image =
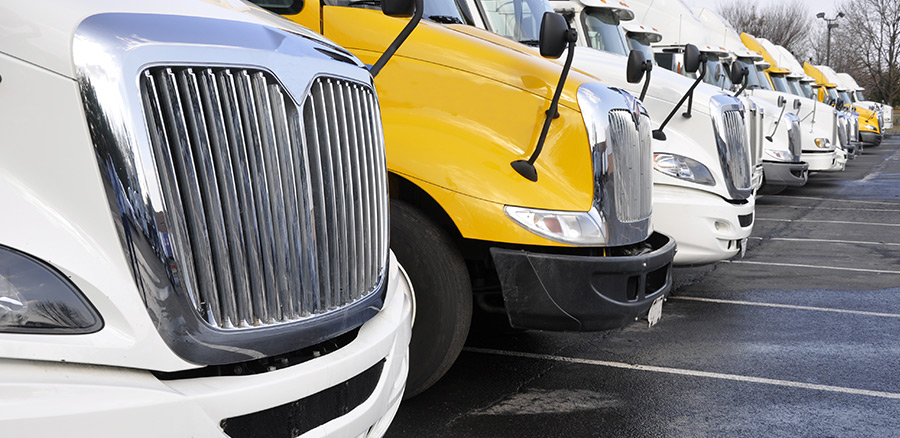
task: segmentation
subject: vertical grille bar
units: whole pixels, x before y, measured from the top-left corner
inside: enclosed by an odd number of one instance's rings
[[[316,78],[301,106],[297,104],[270,73],[243,68],[163,67],[149,69],[140,79],[150,135],[164,196],[175,264],[168,269],[192,298],[197,312],[207,323],[225,329],[242,329],[286,323],[320,315],[350,304],[377,289],[387,262],[387,178],[380,117],[374,95],[369,87],[335,78]]]

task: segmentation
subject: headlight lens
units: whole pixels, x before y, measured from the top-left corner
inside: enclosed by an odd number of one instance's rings
[[[77,289],[67,279],[43,262],[13,250],[0,247],[0,332],[42,334],[80,334],[96,332],[102,328],[102,321],[97,313]]]
[[[816,138],[815,141],[816,146],[820,148],[826,149],[831,147],[831,144],[829,139],[825,138]]]
[[[766,155],[775,160],[780,161],[789,162],[793,161],[793,155],[790,151],[784,150],[767,149],[764,151]]]
[[[576,245],[603,245],[607,243],[607,228],[605,222],[599,213],[593,208],[588,212],[579,212],[544,210],[511,206],[505,206],[504,211],[508,217],[531,232],[551,240],[562,243]]]
[[[877,131],[877,127],[874,126],[869,124],[867,124],[863,126],[865,129],[873,131]]]
[[[715,181],[707,167],[701,163],[693,159],[675,154],[661,153],[656,153],[654,156],[654,167],[656,170],[673,177],[686,180],[700,184],[714,186]]]

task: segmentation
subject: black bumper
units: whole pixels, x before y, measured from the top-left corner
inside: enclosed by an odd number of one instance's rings
[[[874,147],[880,145],[883,138],[883,134],[866,131],[860,131],[860,138],[862,143],[866,146]]]
[[[671,267],[676,247],[673,238],[654,232],[648,240],[652,250],[645,254],[634,256],[613,256],[609,257],[548,254],[496,248],[490,250],[502,287],[502,292],[510,323],[515,328],[561,331],[596,331],[622,327],[648,311],[653,301],[668,294],[672,285]]]
[[[808,179],[808,171],[809,165],[805,162],[794,163],[774,162],[768,162],[764,161],[763,165],[765,185],[781,188],[792,187],[799,187],[805,185]]]

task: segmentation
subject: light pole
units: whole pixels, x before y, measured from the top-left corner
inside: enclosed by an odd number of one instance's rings
[[[842,12],[838,12],[837,16],[833,18],[826,18],[825,12],[821,12],[816,15],[817,18],[824,20],[827,24],[827,35],[826,62],[825,64],[830,66],[830,37],[832,29],[838,27],[837,19],[842,18],[845,14]]]

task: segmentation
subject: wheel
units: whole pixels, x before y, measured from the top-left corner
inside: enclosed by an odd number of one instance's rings
[[[419,394],[434,384],[446,373],[461,351],[469,330],[472,314],[472,296],[470,278],[464,261],[446,232],[415,208],[401,201],[391,200],[391,247],[401,265],[406,269],[414,289],[416,304],[416,315],[409,348],[410,366],[404,398],[408,399]]]

